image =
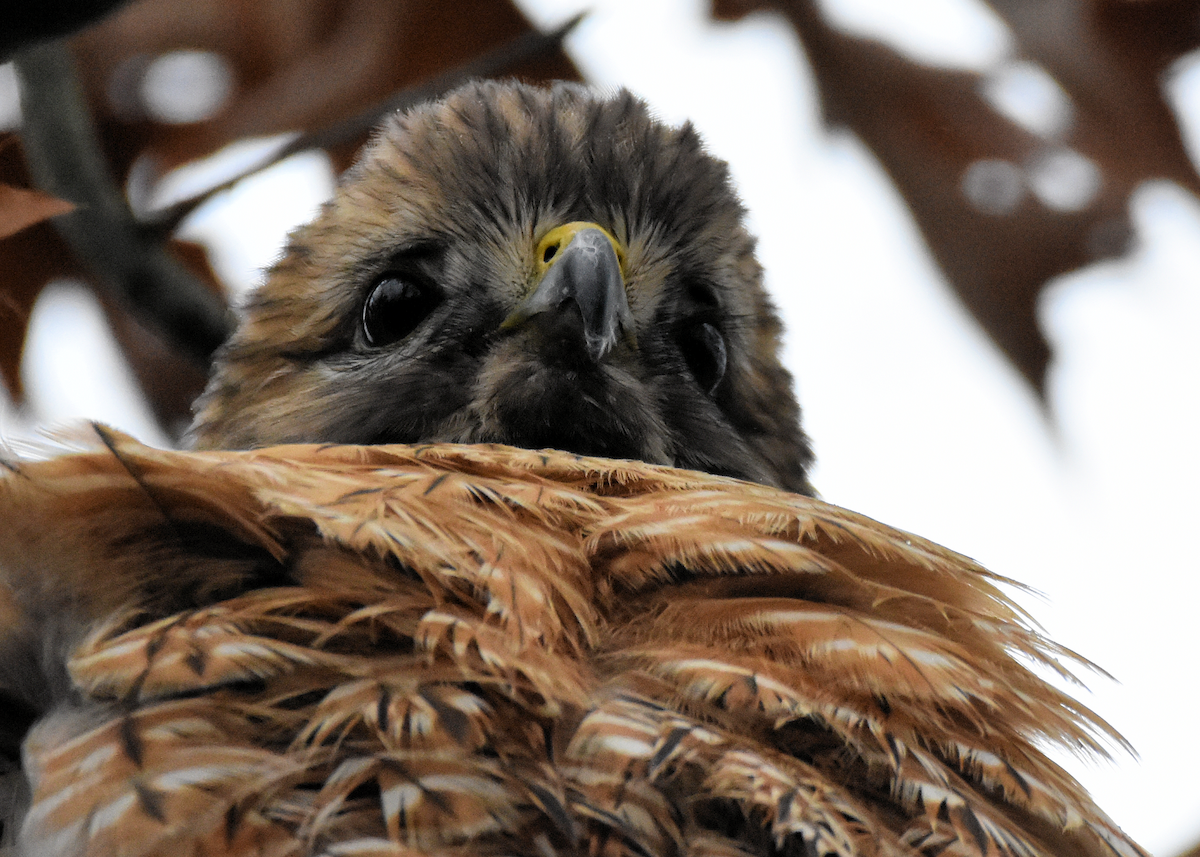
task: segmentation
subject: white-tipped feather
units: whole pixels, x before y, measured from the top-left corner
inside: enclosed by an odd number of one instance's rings
[[[1072,779],[1038,749],[1044,740],[1095,751],[1119,739],[1106,724],[1028,669],[1029,660],[1058,668],[1078,658],[1046,641],[982,568],[956,554],[827,504],[740,482],[646,465],[494,447],[279,447],[250,452],[161,453],[107,432],[102,450],[23,464],[0,477],[0,559],[7,602],[26,627],[44,626],[55,642],[30,659],[27,647],[1,652],[29,677],[47,665],[75,683],[25,743],[32,807],[21,821],[23,848],[45,855],[257,854],[413,857],[418,854],[570,854],[721,857],[778,854],[897,857],[909,854],[1143,857]]]

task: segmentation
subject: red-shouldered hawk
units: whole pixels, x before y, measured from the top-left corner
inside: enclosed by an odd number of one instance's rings
[[[317,221],[294,234],[283,258],[248,304],[244,323],[222,351],[196,422],[195,438],[206,449],[291,442],[493,442],[647,461],[729,475],[806,493],[809,452],[787,372],[778,361],[780,322],[761,284],[761,271],[725,164],[707,155],[692,127],[671,128],[653,120],[646,105],[627,93],[598,99],[582,86],[562,84],[550,90],[491,82],[473,85],[389,121]]]
[[[51,855],[589,855],[736,857],[740,855],[971,855],[1141,857],[1142,853],[1041,750],[1045,742],[1093,752],[1120,740],[1104,722],[1031,671],[1087,663],[1039,635],[990,574],[959,554],[806,496],[808,449],[778,350],[778,327],[724,166],[704,153],[692,131],[657,124],[634,97],[488,83],[473,85],[391,121],[320,217],[297,233],[220,357],[194,429],[200,452],[159,452],[97,427],[98,449],[36,463],[11,462],[0,478],[0,696],[0,748],[14,764],[3,778],[6,832],[23,853]]]

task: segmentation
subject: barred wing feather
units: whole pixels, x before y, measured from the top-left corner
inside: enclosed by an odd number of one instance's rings
[[[823,502],[729,479],[630,462],[489,446],[277,447],[245,452],[163,452],[97,427],[97,448],[40,462],[10,462],[0,481],[0,568],[6,612],[18,617],[0,637],[5,697],[42,714],[23,742],[29,800],[5,824],[27,853],[53,855],[249,854],[360,857],[491,854],[747,857],[751,855],[1142,855],[1040,747],[1047,742],[1097,754],[1122,741],[1103,720],[1035,674],[1030,661],[1067,673],[1088,663],[1045,639],[987,571],[951,551]]]

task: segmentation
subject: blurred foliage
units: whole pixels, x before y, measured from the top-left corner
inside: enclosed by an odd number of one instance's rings
[[[1061,118],[1047,129],[1030,130],[1005,117],[989,103],[983,74],[924,66],[875,41],[847,35],[831,26],[812,0],[714,0],[714,17],[732,21],[760,8],[780,11],[797,31],[814,72],[828,124],[849,128],[871,149],[900,190],[932,252],[960,299],[1041,395],[1050,353],[1037,324],[1036,303],[1048,280],[1101,259],[1121,256],[1130,249],[1129,196],[1143,181],[1162,177],[1200,194],[1200,178],[1184,147],[1178,124],[1163,94],[1164,75],[1180,56],[1200,45],[1200,3],[1195,0],[985,0],[1009,27],[1014,39],[1014,57],[1040,65],[1066,94]]]
[[[174,239],[153,212],[136,217],[123,197],[114,213],[106,196],[150,196],[156,183],[174,167],[211,155],[236,140],[292,132],[303,132],[302,142],[326,149],[338,171],[349,165],[368,134],[369,125],[391,106],[398,93],[433,80],[438,88],[449,88],[461,77],[452,71],[483,57],[463,73],[514,76],[536,81],[580,77],[555,38],[529,42],[533,27],[508,0],[404,0],[139,0],[75,35],[68,43],[82,90],[85,128],[76,141],[61,133],[37,135],[31,127],[31,101],[62,105],[61,95],[47,91],[42,68],[22,82],[25,144],[0,147],[0,205],[19,209],[0,220],[29,227],[0,243],[0,373],[13,397],[22,399],[19,365],[30,312],[43,286],[54,278],[75,277],[95,287],[118,339],[160,421],[171,431],[182,425],[207,373],[205,354],[182,345],[196,319],[149,313],[137,290],[167,289],[166,283],[115,282],[96,256],[146,253],[143,239],[159,242],[191,277],[194,289],[225,294],[203,247]],[[58,213],[47,204],[28,206],[30,184],[49,185],[45,172],[77,175],[60,167],[83,153],[71,148],[98,148],[107,176],[81,175],[88,189],[58,188],[58,195],[85,209],[52,222],[46,218]],[[176,87],[222,88],[215,111],[188,121],[154,98],[154,74],[172,83],[163,59],[176,60]],[[119,228],[105,247],[83,251],[70,237],[67,218],[93,216],[84,233],[91,234],[131,217],[138,233],[136,241],[123,241]],[[37,46],[17,54],[17,65],[43,59]],[[139,279],[127,264],[115,278]],[[41,164],[41,175],[32,183],[29,168]]]

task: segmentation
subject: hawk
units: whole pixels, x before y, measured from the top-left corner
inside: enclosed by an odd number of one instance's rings
[[[368,444],[403,442],[500,443],[665,464],[746,479],[811,494],[805,472],[811,458],[788,374],[777,359],[782,325],[762,285],[762,272],[725,164],[707,154],[693,127],[670,128],[654,120],[645,104],[627,92],[602,100],[581,86],[561,84],[549,90],[486,81],[391,119],[316,221],[294,234],[282,259],[245,308],[245,320],[221,353],[194,427],[195,444],[206,449],[313,441]]]
[[[1040,635],[987,571],[956,553],[808,496],[808,448],[777,348],[779,331],[725,167],[704,153],[692,129],[662,126],[628,93],[602,99],[579,87],[479,83],[391,121],[317,220],[297,233],[219,358],[193,428],[197,451],[155,451],[97,425],[86,450],[37,462],[10,461],[0,480],[0,750],[10,758],[0,810],[17,853],[60,855],[593,855],[677,857],[976,855],[1144,855],[1043,750],[1046,743],[1099,754],[1121,738],[1094,714],[1033,672],[1088,664]]]

